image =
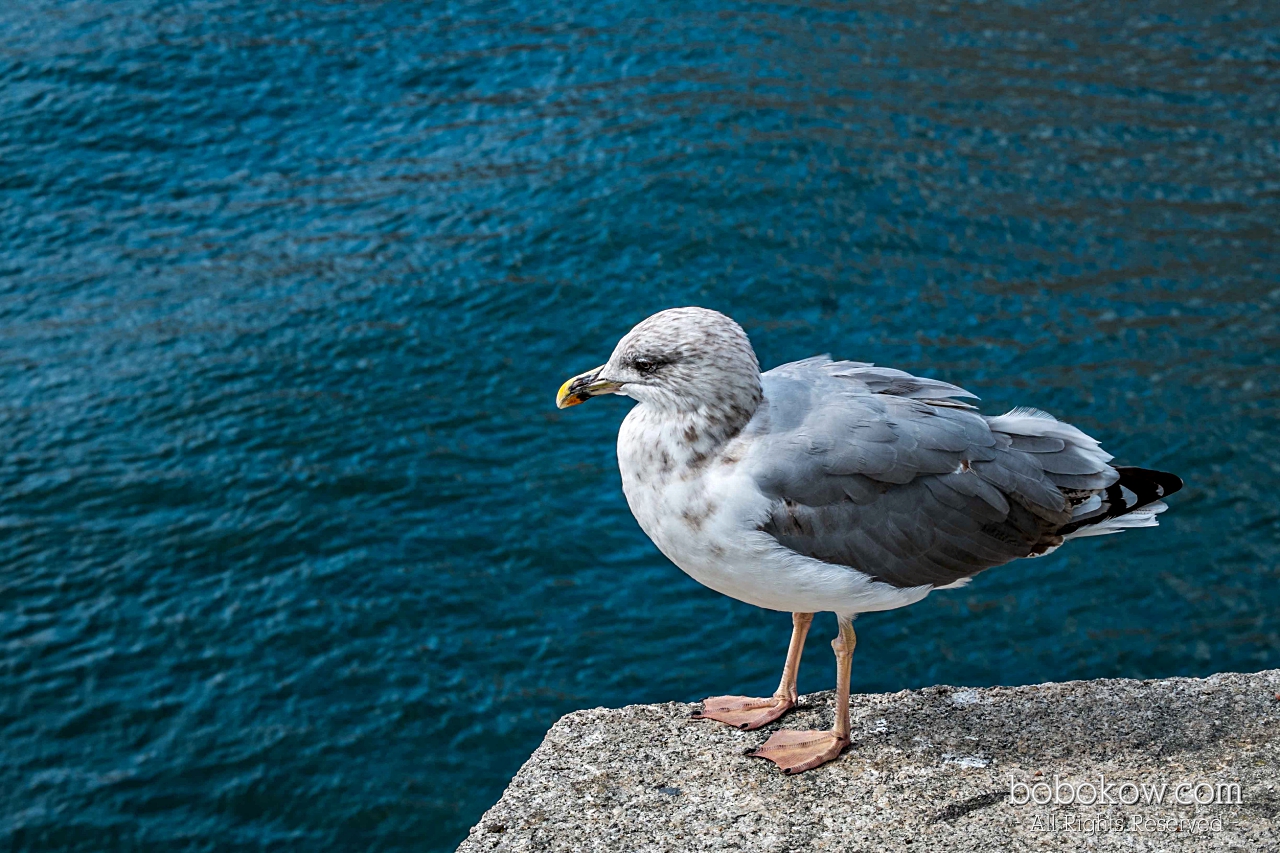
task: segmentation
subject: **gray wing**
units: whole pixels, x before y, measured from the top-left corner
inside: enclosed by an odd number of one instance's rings
[[[1119,477],[1096,442],[1075,428],[1033,410],[1020,410],[988,419],[950,397],[972,395],[955,386],[893,370],[819,358],[786,365],[762,375],[766,404],[746,429],[753,448],[745,462],[762,491],[773,499],[771,514],[760,527],[782,545],[807,556],[856,569],[897,587],[945,586],[1011,560],[1044,552],[1062,541],[1056,531],[1071,522],[1074,514],[1093,508],[1088,500]]]

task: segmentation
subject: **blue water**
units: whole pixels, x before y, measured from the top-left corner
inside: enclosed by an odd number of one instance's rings
[[[0,5],[0,843],[10,850],[451,850],[561,714],[579,708],[772,689],[790,622],[703,590],[665,561],[635,525],[621,496],[612,443],[627,402],[610,398],[558,413],[552,399],[563,378],[600,363],[631,324],[665,306],[700,303],[741,320],[767,366],[824,351],[954,380],[981,395],[989,413],[1025,403],[1071,418],[1125,462],[1174,470],[1188,481],[1160,529],[1076,543],[1045,559],[1013,564],[907,610],[862,618],[853,689],[881,692],[935,683],[981,685],[1111,676],[1160,677],[1280,666],[1280,453],[1276,445],[1280,374],[1280,4],[1025,2],[1021,3],[479,2],[12,0]],[[830,617],[815,626],[801,690],[831,687]]]

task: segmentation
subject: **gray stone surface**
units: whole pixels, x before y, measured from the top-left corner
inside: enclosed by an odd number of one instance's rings
[[[458,850],[463,851],[679,851],[683,850],[994,851],[1045,850],[1280,851],[1280,669],[1254,674],[1219,674],[1206,679],[1108,680],[987,689],[938,687],[892,694],[853,696],[853,744],[837,762],[795,777],[785,777],[770,763],[742,755],[779,727],[818,728],[830,725],[833,697],[829,692],[803,697],[801,708],[759,732],[741,732],[716,723],[687,719],[696,706],[675,703],[573,712],[560,720]],[[1168,784],[1163,805],[1011,804],[1011,782],[1053,782],[1055,774],[1069,783]],[[1239,784],[1240,804],[1180,805],[1170,800],[1178,783]],[[1108,790],[1108,797],[1133,797],[1136,789]]]

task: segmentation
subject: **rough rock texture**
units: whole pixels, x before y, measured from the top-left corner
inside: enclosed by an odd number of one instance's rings
[[[932,688],[893,694],[853,696],[853,744],[837,762],[795,777],[784,777],[771,763],[742,755],[778,728],[820,728],[831,724],[833,697],[829,692],[804,697],[801,708],[759,732],[741,732],[716,723],[687,719],[696,706],[673,703],[576,712],[561,719],[458,850],[465,851],[837,850],[842,851],[1191,850],[1280,852],[1280,669],[1267,672],[1157,681],[1109,680],[988,689]],[[1168,784],[1164,804],[1011,804],[1012,783],[1053,782],[1055,774],[1065,783]],[[1174,786],[1182,783],[1239,784],[1239,804],[1178,805]],[[1143,796],[1136,788],[1108,789],[1110,799]]]

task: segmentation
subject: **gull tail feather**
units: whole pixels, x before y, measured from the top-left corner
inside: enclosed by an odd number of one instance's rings
[[[1072,521],[1057,532],[1065,539],[1108,534],[1132,528],[1157,526],[1156,516],[1168,508],[1163,499],[1183,488],[1183,480],[1170,473],[1134,467],[1116,467],[1119,479],[1098,494],[1096,504],[1092,499],[1078,509]]]

